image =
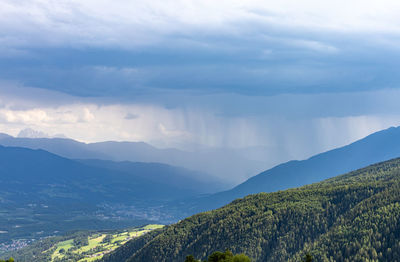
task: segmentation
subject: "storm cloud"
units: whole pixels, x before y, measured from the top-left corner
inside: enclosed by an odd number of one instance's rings
[[[399,1],[336,1],[332,3],[311,0],[303,1],[139,1],[99,1],[3,0],[0,5],[0,131],[15,134],[27,126],[51,135],[62,133],[69,137],[83,141],[121,140],[150,142],[161,147],[250,147],[261,146],[270,148],[278,155],[286,155],[281,159],[300,158],[351,142],[375,131],[400,123],[400,108],[397,101],[400,97],[400,47],[400,20],[398,16],[400,5]]]

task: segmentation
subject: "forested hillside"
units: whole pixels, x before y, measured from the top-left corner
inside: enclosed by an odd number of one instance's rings
[[[190,254],[197,258],[206,259],[213,251],[230,249],[234,253],[243,253],[251,257],[253,261],[299,261],[309,251],[316,261],[394,261],[400,257],[400,158],[374,165],[318,183],[294,189],[272,193],[261,193],[236,200],[228,205],[216,210],[195,215],[166,228],[159,232],[153,232],[130,242],[105,258],[105,262],[128,261],[184,261],[186,256]]]
[[[252,177],[243,183],[230,190],[212,195],[196,201],[188,205],[188,210],[191,210],[192,214],[213,209],[218,208],[229,203],[235,199],[243,197],[247,195],[263,192],[273,192],[301,186],[317,182],[361,168],[376,163],[389,160],[400,156],[400,127],[394,127],[377,132],[348,145],[316,155],[308,159],[300,161],[291,161],[277,166]]]

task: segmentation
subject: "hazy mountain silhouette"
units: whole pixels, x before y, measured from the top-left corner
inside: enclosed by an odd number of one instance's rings
[[[171,211],[163,213],[159,208],[166,204],[209,191],[214,187],[210,183],[192,179],[188,170],[160,164],[146,163],[116,163],[109,161],[91,160],[81,161],[67,159],[43,150],[35,150],[24,148],[0,146],[0,182],[2,186],[0,200],[0,210],[5,211],[0,213],[0,230],[9,232],[0,235],[0,240],[11,239],[16,236],[23,237],[33,237],[34,232],[43,232],[49,234],[54,231],[63,231],[87,228],[104,228],[134,225],[138,221],[159,221],[164,222],[175,221]],[[199,173],[192,176],[203,176]]]
[[[223,186],[221,182],[206,174],[196,171],[189,170],[184,168],[172,166],[160,163],[129,162],[129,161],[118,162],[106,160],[89,159],[87,160],[76,160],[90,166],[113,170],[133,175],[136,177],[140,177],[152,182],[165,185],[168,187],[178,188],[184,190],[189,190],[195,194],[214,193],[221,190]]]
[[[277,166],[252,177],[243,183],[230,190],[218,193],[200,200],[200,205],[197,199],[195,206],[195,212],[202,210],[209,210],[224,205],[237,198],[243,197],[247,195],[262,192],[272,192],[300,186],[317,182],[375,163],[388,160],[393,158],[400,157],[400,127],[394,127],[371,134],[362,139],[343,147],[328,151],[314,156],[306,160],[298,161],[290,161]]]
[[[21,147],[33,149],[42,149],[57,155],[68,158],[77,159],[85,158],[102,159],[111,159],[112,157],[106,154],[100,152],[96,152],[88,148],[87,144],[75,141],[71,139],[57,138],[17,138],[3,134],[0,137],[0,145],[6,146],[17,147]]]
[[[236,184],[246,178],[270,166],[270,160],[262,161],[250,160],[234,150],[211,149],[192,152],[175,149],[160,149],[143,142],[114,142],[112,141],[86,144],[71,139],[59,138],[17,138],[6,135],[0,135],[0,145],[7,146],[24,147],[34,149],[42,149],[61,156],[72,159],[96,159],[118,161],[145,162],[155,162],[197,170],[203,173],[207,173],[220,179],[228,177],[230,178],[223,180],[227,188]]]

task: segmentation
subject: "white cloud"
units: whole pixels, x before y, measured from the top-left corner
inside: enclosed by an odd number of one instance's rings
[[[82,75],[54,74],[56,80],[70,77],[80,79],[92,74],[99,91],[93,93],[108,96],[115,89],[119,96],[111,102],[94,98],[80,98],[44,90],[25,87],[20,84],[0,82],[0,131],[16,135],[21,129],[29,127],[52,135],[62,133],[69,137],[86,142],[112,140],[145,141],[164,146],[178,146],[196,144],[211,146],[245,147],[262,145],[276,148],[292,158],[302,158],[358,139],[372,132],[400,123],[399,91],[389,90],[366,92],[265,96],[249,96],[214,93],[214,88],[209,92],[200,92],[209,85],[227,85],[223,92],[230,92],[242,72],[246,73],[243,90],[257,87],[258,82],[269,85],[288,83],[298,89],[302,86],[317,86],[341,78],[345,84],[352,84],[347,61],[357,62],[354,68],[368,67],[361,58],[371,50],[361,52],[367,43],[376,43],[383,47],[397,48],[400,31],[400,1],[348,1],[284,0],[278,1],[244,0],[174,0],[131,1],[117,0],[1,0],[0,5],[0,57],[29,56],[29,48],[44,47],[99,47],[137,49],[147,46],[174,50],[171,56],[183,47],[213,49],[208,55],[217,57],[206,64],[191,68],[192,64],[175,67],[167,61],[158,61],[152,71],[146,63],[147,56],[139,61],[119,65],[83,64],[70,68],[61,66],[61,70],[75,70]],[[176,89],[175,82],[169,83],[170,79],[185,80],[182,85],[189,85],[187,92],[163,91],[147,88],[147,78]],[[393,72],[386,65],[377,63],[383,67],[371,68],[370,74],[355,74],[363,87],[366,77],[392,80],[384,75],[376,75],[380,68]],[[231,63],[219,60],[217,55],[224,52],[240,66],[240,71],[232,70],[231,65],[217,67],[213,63]],[[341,52],[342,57],[337,62],[339,70],[328,62],[312,60],[315,54],[332,57]],[[249,66],[246,59],[270,59],[273,64],[257,67]],[[68,92],[68,88],[79,90],[90,89],[91,77],[76,86],[58,89]],[[131,87],[137,84],[148,92],[142,96],[140,91],[127,94]],[[299,48],[310,56],[290,55]],[[200,80],[207,79],[201,88],[191,87]],[[310,59],[313,66],[302,66]],[[18,78],[21,74],[23,70],[14,72]],[[53,82],[51,88],[57,88],[57,81]],[[101,86],[108,79],[112,84]],[[360,56],[352,57],[359,50]],[[219,77],[213,82],[214,73]],[[116,79],[128,79],[117,83]],[[156,78],[164,74],[167,78]],[[195,97],[196,92],[204,95]],[[52,81],[39,75],[45,81]],[[376,63],[373,57],[369,62]],[[219,70],[225,73],[219,76]]]
[[[400,32],[400,20],[398,14],[400,10],[400,3],[394,0],[374,1],[350,1],[340,0],[331,2],[312,0],[295,1],[285,0],[279,1],[241,0],[220,1],[206,0],[202,1],[190,0],[155,0],[151,1],[95,0],[80,1],[76,0],[2,0],[0,4],[0,45],[10,47],[51,45],[49,46],[121,46],[127,48],[143,45],[150,45],[162,42],[170,36],[182,35],[193,36],[200,34],[217,36],[226,35],[242,35],[252,30],[252,24],[258,25],[257,30],[266,26],[276,26],[288,29],[315,30],[319,31],[323,30],[342,32],[396,34]],[[308,43],[317,48],[326,48],[326,44]]]
[[[232,147],[236,148],[258,146],[265,146],[273,149],[275,154],[287,159],[300,159],[338,146],[342,146],[376,131],[400,124],[400,108],[398,104],[400,90],[387,90],[346,94],[284,95],[261,97],[220,94],[202,96],[175,94],[165,96],[163,101],[160,97],[150,99],[147,103],[145,98],[138,102],[117,103],[94,98],[79,98],[52,92],[5,84],[0,86],[0,132],[16,135],[24,128],[30,128],[53,136],[57,134],[63,134],[68,137],[85,142],[93,142],[110,140],[123,141],[140,141],[149,142],[162,147],[180,147],[187,148],[194,145],[217,147]],[[164,106],[165,101],[172,102],[173,107]]]
[[[31,124],[39,122],[45,123],[51,121],[51,117],[48,116],[47,112],[41,109],[24,110],[24,111],[20,110],[16,111],[10,110],[1,109],[3,110],[0,110],[0,119],[9,123],[26,124]]]

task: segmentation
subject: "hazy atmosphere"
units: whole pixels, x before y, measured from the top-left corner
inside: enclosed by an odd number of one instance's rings
[[[328,5],[319,1],[303,1],[299,3],[284,1],[266,4],[262,1],[153,1],[149,2],[101,1],[4,1],[0,1],[0,131],[15,135],[22,129],[27,127],[52,135],[61,134],[74,139],[87,142],[110,140],[127,141],[145,141],[160,147],[249,147],[260,146],[273,148],[292,158],[301,158],[353,141],[373,132],[399,123],[399,77],[393,72],[400,64],[398,42],[400,36],[398,14],[400,4],[395,1],[385,1],[385,6],[372,1],[337,1]]]
[[[0,0],[0,262],[225,262],[400,261],[400,1],[345,0],[329,1],[305,0],[296,1],[226,0]]]

